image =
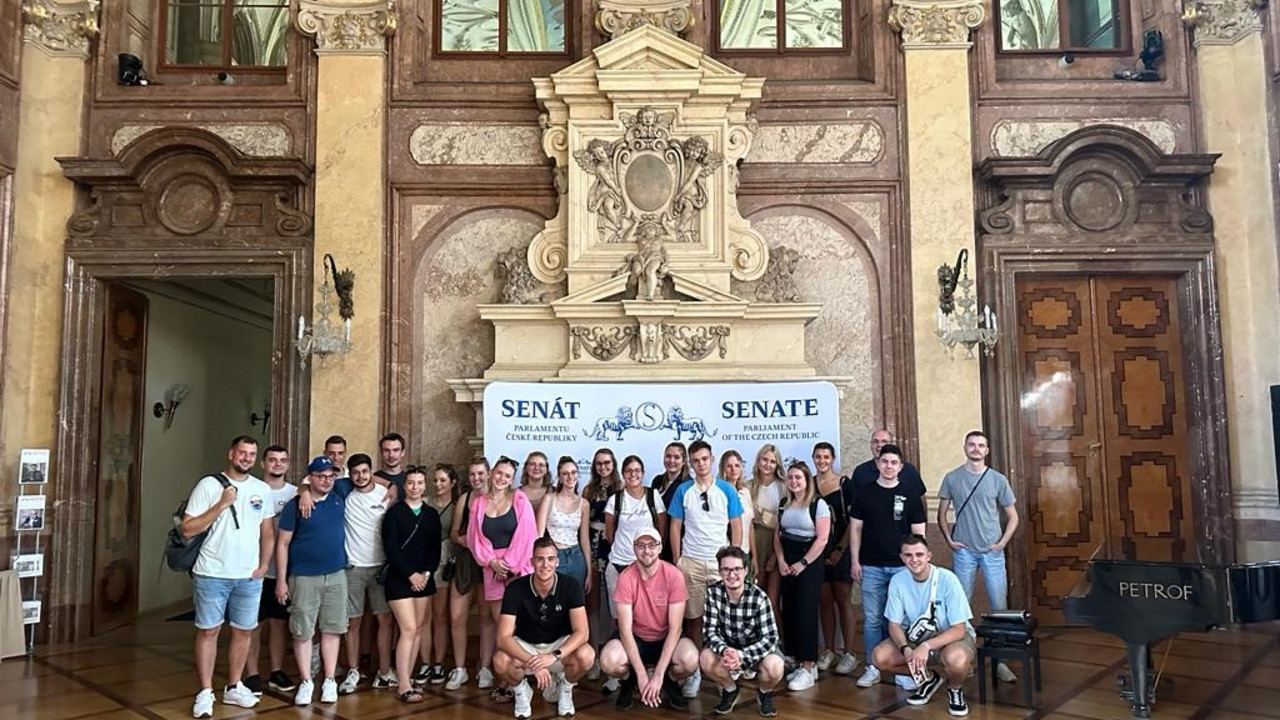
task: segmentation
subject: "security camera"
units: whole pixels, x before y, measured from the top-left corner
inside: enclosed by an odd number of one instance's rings
[[[224,71],[216,73],[216,78],[219,83],[226,85],[230,85],[235,83],[235,78],[231,73]]]
[[[1076,58],[1074,54],[1070,52],[1067,52],[1062,54],[1059,61],[1059,67],[1066,69],[1070,67],[1075,62]]]

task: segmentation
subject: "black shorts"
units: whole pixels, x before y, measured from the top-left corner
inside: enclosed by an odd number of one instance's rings
[[[633,634],[634,639],[642,662],[647,666],[653,666],[657,664],[660,659],[665,642],[665,638],[661,640],[653,641],[645,640]],[[610,638],[620,640],[620,634],[616,629]]]
[[[262,590],[258,617],[260,622],[268,619],[281,620],[288,620],[290,616],[287,605],[280,604],[275,595],[276,579],[270,578],[262,581]]]
[[[852,583],[851,564],[849,550],[845,549],[841,555],[839,560],[833,565],[824,565],[824,581],[831,583]],[[829,548],[827,553],[834,552],[835,548]]]

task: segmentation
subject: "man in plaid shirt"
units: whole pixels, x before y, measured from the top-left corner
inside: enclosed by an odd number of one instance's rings
[[[777,715],[772,695],[785,674],[784,662],[779,647],[779,634],[768,596],[758,586],[745,582],[747,555],[737,546],[726,546],[717,552],[718,569],[722,582],[708,586],[705,600],[704,648],[701,653],[700,664],[704,674],[719,684],[722,698],[714,710],[718,715],[727,715],[734,710],[739,694],[736,678],[745,672],[756,671],[759,677],[758,706],[762,717],[773,717]]]

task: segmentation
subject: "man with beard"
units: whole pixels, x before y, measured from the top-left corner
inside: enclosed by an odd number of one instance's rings
[[[232,632],[229,648],[228,679],[222,702],[252,709],[261,700],[241,682],[253,630],[257,627],[262,587],[275,539],[274,509],[269,502],[270,486],[250,474],[257,457],[258,442],[250,436],[236,436],[228,451],[229,468],[217,476],[206,476],[199,481],[189,497],[179,532],[188,539],[207,532],[192,573],[196,633],[194,648],[197,674],[202,688],[193,701],[193,718],[212,717],[215,697],[212,689],[213,671],[216,663],[218,636],[224,620],[231,624]]]
[[[328,437],[325,441],[323,454],[334,464],[338,479],[349,477],[349,472],[346,464],[347,444],[345,438],[340,435],[333,435]]]
[[[267,681],[271,689],[281,692],[291,692],[297,687],[283,669],[287,632],[288,609],[280,604],[275,596],[276,567],[273,552],[262,589],[259,611],[259,622],[265,621],[267,627],[270,665],[270,674]],[[279,516],[285,506],[297,493],[297,487],[285,480],[290,466],[289,452],[281,445],[271,445],[264,450],[261,464],[265,474],[264,480],[270,488],[268,502],[274,513],[273,522],[278,529]],[[259,672],[261,625],[253,633],[247,661],[247,676],[243,683],[257,696],[262,695],[262,681]]]
[[[633,544],[636,561],[619,575],[614,596],[617,615],[617,630],[601,651],[601,667],[605,675],[622,680],[616,702],[617,709],[626,710],[632,706],[635,692],[639,690],[642,703],[657,708],[664,692],[672,709],[688,709],[688,700],[682,696],[680,684],[698,668],[698,651],[690,639],[681,637],[681,628],[688,596],[683,575],[674,565],[660,559],[661,535],[656,529],[648,528],[636,534]]]
[[[747,556],[738,546],[726,546],[717,552],[717,562],[721,582],[708,586],[706,595],[704,637],[705,643],[700,659],[702,672],[721,687],[720,702],[714,709],[716,714],[726,715],[732,712],[738,700],[740,689],[735,682],[747,672],[756,672],[759,680],[758,709],[761,716],[768,718],[778,715],[772,695],[784,677],[785,665],[780,649],[778,628],[767,593],[756,585],[745,582]]]

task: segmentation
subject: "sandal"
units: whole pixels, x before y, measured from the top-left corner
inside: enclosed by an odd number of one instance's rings
[[[501,686],[497,686],[492,691],[490,697],[491,701],[502,703],[514,702],[514,695],[512,689]]]
[[[424,698],[423,694],[419,690],[414,689],[403,692],[398,695],[398,699],[402,702],[411,704],[423,702]]]

